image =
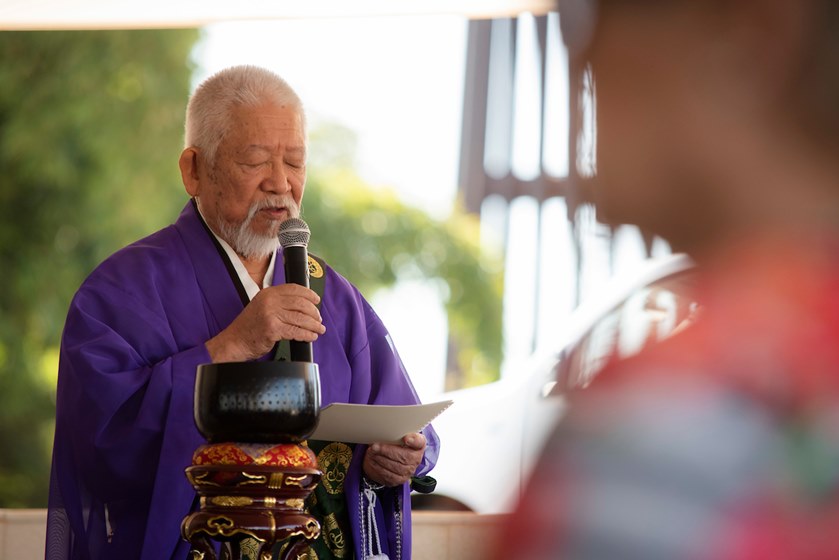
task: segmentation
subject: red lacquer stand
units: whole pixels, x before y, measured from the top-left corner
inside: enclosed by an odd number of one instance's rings
[[[301,442],[316,429],[320,405],[320,379],[317,365],[311,362],[258,361],[205,364],[197,368],[195,385],[194,418],[199,431],[210,443],[195,450],[191,466],[186,469],[186,476],[199,497],[199,507],[182,521],[181,534],[191,545],[190,560],[218,560],[214,541],[220,542],[221,560],[271,560],[277,546],[279,560],[295,560],[305,555],[308,543],[320,536],[320,523],[304,510],[305,501],[321,479],[314,453]]]
[[[192,466],[186,469],[187,477],[199,496],[199,509],[185,518],[182,524],[182,535],[191,545],[191,560],[216,560],[217,556],[212,541],[221,541],[221,560],[229,560],[271,560],[275,545],[282,542],[279,560],[295,560],[305,552],[308,542],[320,536],[320,525],[316,519],[304,511],[304,502],[320,480],[322,473],[315,468],[314,456],[308,448],[295,444],[282,444],[272,447],[273,452],[282,447],[284,457],[278,460],[269,452],[252,458],[240,451],[253,446],[229,444],[207,445],[196,451]]]

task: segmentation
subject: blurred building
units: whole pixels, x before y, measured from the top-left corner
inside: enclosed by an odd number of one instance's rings
[[[460,197],[467,211],[480,215],[484,232],[505,248],[505,363],[514,363],[541,345],[554,346],[563,321],[582,300],[598,292],[611,277],[629,270],[651,256],[670,252],[664,241],[643,236],[637,228],[625,226],[613,230],[597,222],[595,209],[587,201],[588,180],[595,172],[594,85],[589,70],[570,60],[562,40],[558,13],[536,16],[524,14],[514,18],[470,20],[468,29],[459,178]],[[457,380],[448,379],[447,386],[458,386]]]

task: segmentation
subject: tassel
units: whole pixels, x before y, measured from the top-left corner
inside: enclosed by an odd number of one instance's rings
[[[368,503],[367,510],[367,522],[368,528],[367,549],[365,552],[365,558],[369,560],[389,560],[388,556],[381,551],[381,546],[379,538],[379,533],[375,513],[375,508],[377,497],[375,491],[367,487],[363,492]],[[379,552],[374,554],[374,538],[375,540],[375,548]]]

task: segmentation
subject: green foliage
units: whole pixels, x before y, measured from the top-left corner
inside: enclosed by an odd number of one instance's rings
[[[46,506],[59,338],[70,299],[87,274],[111,252],[172,222],[186,201],[177,166],[191,73],[188,59],[199,32],[191,30],[95,32],[0,32],[0,271],[0,450],[0,507],[41,507]],[[443,222],[407,206],[387,191],[373,191],[351,171],[354,162],[353,133],[336,126],[323,126],[312,132],[312,171],[305,201],[306,217],[318,235],[314,249],[368,294],[401,278],[420,277],[437,279],[449,313],[452,356],[450,367],[467,385],[496,377],[500,360],[501,284],[499,261],[480,255],[477,222],[459,211]]]
[[[58,341],[70,298],[92,268],[115,249],[172,221],[184,200],[176,163],[182,140],[183,115],[192,73],[187,61],[198,32],[192,30],[164,31],[52,32],[0,32],[0,225],[0,269],[4,274],[0,291],[0,459],[0,507],[43,506],[46,502]]]
[[[312,248],[367,295],[398,280],[418,278],[437,279],[448,315],[451,356],[447,373],[448,386],[457,388],[486,382],[497,378],[501,360],[502,280],[501,259],[482,253],[479,242],[479,224],[477,218],[457,209],[444,221],[435,220],[425,213],[402,203],[391,190],[372,190],[345,164],[353,161],[354,140],[333,124],[326,129],[317,128],[311,135],[309,178],[304,201],[304,215],[314,233]],[[321,149],[321,142],[330,144],[330,150]],[[325,153],[330,154],[331,160],[322,159]]]

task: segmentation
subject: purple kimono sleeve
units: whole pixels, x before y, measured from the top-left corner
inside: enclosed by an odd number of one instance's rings
[[[151,307],[103,281],[82,288],[72,303],[65,328],[59,368],[50,522],[47,544],[48,558],[86,558],[135,557],[142,548],[144,558],[168,558],[177,545],[179,520],[188,512],[192,499],[191,489],[183,478],[183,468],[189,464],[192,451],[201,440],[192,420],[194,376],[197,365],[211,360],[202,342],[186,348],[176,342],[166,318],[155,314]],[[168,501],[165,515],[146,519],[163,494]],[[70,533],[63,538],[54,538],[54,527]],[[155,527],[153,540],[144,538]]]

